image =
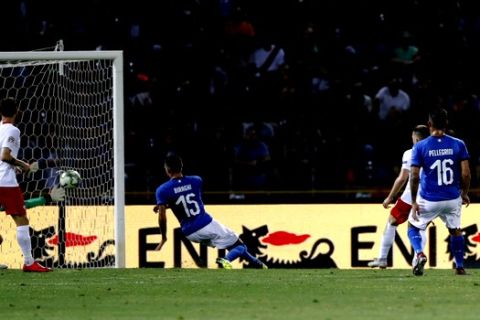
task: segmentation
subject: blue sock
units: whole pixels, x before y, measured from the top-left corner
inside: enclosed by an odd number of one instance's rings
[[[241,257],[245,259],[249,262],[258,266],[259,267],[261,267],[263,264],[260,260],[253,256],[247,251],[249,250],[245,250],[244,254]]]
[[[422,252],[422,238],[420,234],[420,230],[418,228],[409,225],[408,230],[408,236],[411,244],[413,248],[415,253],[417,254],[420,252]]]
[[[456,268],[463,268],[464,257],[465,249],[465,240],[463,236],[450,236],[450,248],[455,261]]]
[[[248,252],[247,248],[244,244],[240,244],[229,251],[225,258],[231,262],[239,257],[243,258],[249,262],[258,266],[262,266],[263,264],[260,260],[253,256]]]
[[[232,262],[233,261],[244,254],[245,253],[247,248],[246,247],[244,244],[241,244],[231,249],[225,257],[228,261]]]

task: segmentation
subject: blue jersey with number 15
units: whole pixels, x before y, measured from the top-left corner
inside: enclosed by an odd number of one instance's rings
[[[212,221],[212,217],[205,211],[204,205],[201,197],[202,187],[202,179],[198,176],[185,176],[181,178],[174,178],[164,183],[157,188],[156,193],[157,205],[164,205],[172,210],[181,225],[182,233],[187,236],[199,230],[207,225]]]
[[[411,165],[423,168],[420,178],[421,187],[420,194],[422,198],[431,201],[439,201],[457,199],[461,193],[460,178],[461,180],[461,162],[470,158],[465,143],[461,140],[448,135],[438,137],[431,136],[415,144],[412,150],[412,160]]]

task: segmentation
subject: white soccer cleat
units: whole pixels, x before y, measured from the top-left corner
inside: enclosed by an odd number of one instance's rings
[[[415,264],[413,264],[412,273],[417,276],[422,276],[424,272],[424,268],[427,261],[427,258],[423,252],[421,252],[416,255],[416,259],[414,259]]]
[[[385,269],[387,266],[387,259],[383,258],[376,258],[372,261],[368,262],[368,266],[372,268],[379,267],[377,268]]]

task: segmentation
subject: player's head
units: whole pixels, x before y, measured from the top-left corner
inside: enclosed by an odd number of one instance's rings
[[[426,138],[430,135],[429,129],[428,126],[424,125],[416,125],[412,131],[412,138],[413,144],[417,143],[417,142]]]
[[[448,120],[448,115],[446,110],[442,108],[438,108],[433,110],[432,110],[429,115],[429,126],[433,129],[444,130],[447,128]]]
[[[4,98],[4,99],[0,101],[0,114],[4,117],[12,117],[16,115],[18,110],[17,104],[15,100],[12,98]]]
[[[173,175],[181,173],[183,169],[183,162],[181,158],[177,155],[173,153],[169,153],[166,157],[164,165],[166,173],[170,176]]]

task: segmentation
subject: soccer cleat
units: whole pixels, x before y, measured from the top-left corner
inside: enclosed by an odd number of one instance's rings
[[[387,266],[387,259],[383,258],[376,258],[372,261],[368,262],[368,266],[372,268],[378,267],[382,269],[385,269]]]
[[[455,270],[455,274],[458,275],[467,275],[467,274],[464,268],[462,267],[457,268]]]
[[[3,264],[0,264],[0,269],[8,269],[8,266]]]
[[[414,275],[418,276],[422,276],[424,272],[424,268],[427,261],[427,258],[423,252],[421,252],[417,254],[417,258],[414,264],[413,265],[412,271]]]
[[[33,264],[28,266],[26,265],[23,266],[23,271],[26,272],[49,272],[54,271],[50,268],[48,268],[41,265],[37,262],[35,261]]]
[[[267,265],[264,263],[263,262],[261,268],[264,269],[269,269]]]
[[[230,262],[226,259],[222,258],[217,258],[216,263],[217,263],[222,266],[223,269],[232,269],[232,266]]]

